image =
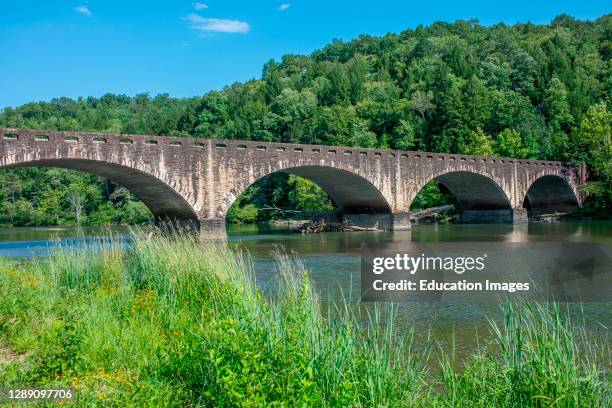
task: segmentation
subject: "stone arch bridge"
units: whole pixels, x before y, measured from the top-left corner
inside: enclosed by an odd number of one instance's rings
[[[141,199],[158,219],[189,223],[205,230],[224,227],[226,213],[236,198],[249,186],[259,179],[275,172],[286,172],[309,179],[325,190],[338,208],[342,218],[364,226],[378,225],[387,229],[409,229],[410,225],[408,212],[412,201],[427,182],[435,179],[447,187],[458,199],[461,222],[526,222],[528,213],[571,210],[581,205],[578,187],[586,178],[585,167],[559,162],[421,152],[229,140],[221,140],[81,132],[62,132],[6,128],[0,130],[0,168],[31,166],[68,168],[96,174],[109,179],[125,187]]]

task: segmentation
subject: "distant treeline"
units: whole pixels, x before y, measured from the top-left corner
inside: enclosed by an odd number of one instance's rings
[[[341,145],[587,162],[592,182],[584,189],[588,197],[586,211],[599,216],[609,216],[612,203],[612,14],[593,21],[579,21],[562,14],[547,25],[522,24],[485,27],[474,21],[438,23],[380,37],[364,35],[350,42],[336,41],[308,56],[290,55],[264,65],[261,79],[240,83],[194,98],[172,98],[165,94],[152,97],[144,93],[133,97],[109,94],[96,98],[62,98],[5,109],[0,114],[0,126],[35,128],[53,130],[78,130]],[[5,170],[0,176],[0,224],[26,225],[76,222],[75,190],[85,203],[80,222],[134,222],[146,217],[136,199],[115,186],[88,175],[75,175],[65,170]],[[327,211],[332,204],[323,192],[310,183],[285,174],[260,180],[240,198],[230,213],[230,220],[260,221],[283,213],[260,208],[297,208],[303,211]],[[434,184],[418,201],[419,207],[445,202],[445,194]]]

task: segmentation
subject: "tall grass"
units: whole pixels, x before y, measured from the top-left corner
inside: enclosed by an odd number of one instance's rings
[[[494,336],[493,347],[470,358],[462,371],[457,370],[451,354],[441,349],[441,362],[443,382],[446,388],[440,399],[441,405],[487,407],[491,406],[508,407],[532,406],[537,407],[602,407],[611,405],[609,375],[604,369],[611,359],[604,351],[608,348],[599,345],[588,334],[583,325],[574,324],[558,304],[516,304],[508,303],[503,306],[504,319],[502,324],[489,320]]]
[[[221,243],[203,241],[188,235],[138,234],[128,247],[115,241],[100,241],[95,251],[63,250],[45,259],[20,264],[4,260],[0,262],[0,345],[11,349],[15,357],[1,365],[0,378],[3,384],[71,386],[77,390],[76,405],[161,406],[368,406],[372,407],[423,406],[605,406],[609,381],[601,370],[590,342],[555,308],[507,305],[504,325],[491,324],[498,341],[466,361],[462,370],[447,353],[441,353],[441,375],[430,373],[430,343],[416,344],[413,331],[396,328],[394,305],[365,307],[365,315],[344,301],[330,307],[324,314],[309,275],[300,262],[279,253],[277,263],[279,288],[266,297],[257,287],[249,258]]]

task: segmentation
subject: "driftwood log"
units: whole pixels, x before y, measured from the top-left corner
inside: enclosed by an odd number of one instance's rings
[[[531,222],[554,222],[569,218],[571,213],[565,212],[556,212],[554,213],[545,213],[530,215],[529,220]]]
[[[381,231],[377,223],[372,227],[361,227],[353,225],[349,223],[327,222],[323,219],[317,219],[298,227],[297,231],[303,234],[317,233],[324,232],[334,232],[357,231]]]
[[[432,207],[419,211],[415,212],[410,215],[411,221],[415,223],[434,223],[438,221],[444,215],[453,211],[456,208],[452,205],[443,205],[436,207]]]
[[[381,231],[377,223],[372,227],[362,227],[350,224],[352,223],[327,222],[322,218],[318,218],[304,223],[297,228],[296,231],[305,234],[325,232],[363,231]],[[445,205],[441,206],[429,208],[410,214],[411,222],[418,223],[434,223],[438,221],[449,213],[452,213],[456,208],[452,205]]]

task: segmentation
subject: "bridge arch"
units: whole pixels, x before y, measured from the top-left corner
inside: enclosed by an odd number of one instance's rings
[[[579,208],[579,198],[575,190],[572,186],[564,177],[553,174],[543,174],[536,178],[531,182],[523,199],[523,207],[532,215],[537,215],[552,212],[568,212]]]
[[[434,180],[446,187],[454,196],[458,204],[460,213],[460,221],[468,223],[475,222],[499,222],[512,221],[512,203],[509,195],[502,186],[495,179],[493,175],[475,171],[462,169],[450,171],[441,171],[432,175],[416,188],[414,195],[410,200],[411,205],[417,195],[427,183]]]
[[[388,201],[379,189],[368,179],[352,171],[330,165],[316,164],[305,164],[293,167],[285,167],[240,181],[226,196],[220,210],[224,218],[231,206],[243,191],[256,182],[274,173],[286,173],[296,175],[306,179],[314,183],[327,193],[333,203],[343,216],[361,214],[376,214],[387,215],[391,214],[391,207]]]
[[[13,160],[0,163],[0,169],[24,167],[49,167],[69,169],[97,175],[112,181],[124,187],[139,198],[151,211],[158,221],[166,221],[197,222],[198,216],[189,203],[170,184],[147,172],[130,166],[103,161],[74,158],[56,158],[58,159],[24,160],[26,161]]]

